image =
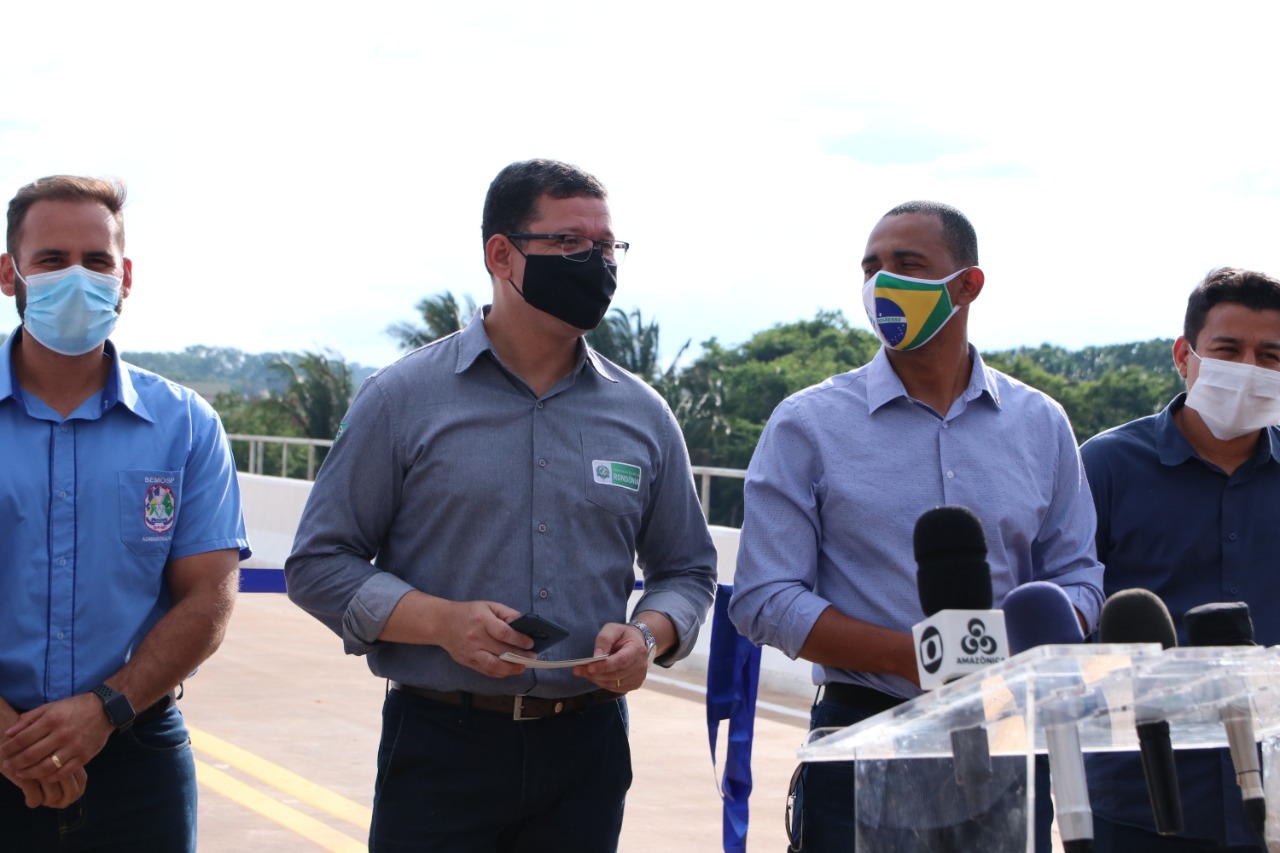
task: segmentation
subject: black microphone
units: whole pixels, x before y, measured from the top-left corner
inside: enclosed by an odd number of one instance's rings
[[[1253,712],[1247,693],[1228,701],[1221,711],[1237,781],[1241,791],[1245,816],[1260,838],[1265,838],[1266,804],[1260,763],[1253,724]],[[1189,645],[1196,647],[1239,646],[1254,646],[1254,631],[1248,605],[1244,602],[1206,604],[1188,610],[1183,617]]]
[[[913,627],[919,676],[922,688],[931,689],[1008,657],[1002,612],[992,609],[993,595],[985,535],[980,520],[970,509],[959,506],[941,506],[922,513],[913,531],[913,549],[918,566],[917,585],[925,620]],[[982,815],[990,809],[990,783],[994,777],[984,715],[980,713],[974,724],[953,729],[950,733],[956,782],[963,793],[970,819]]]
[[[926,511],[917,521],[913,535],[914,552],[918,566],[917,583],[921,606],[927,618],[913,627],[919,680],[922,689],[929,690],[1007,658],[1007,644],[1003,613],[992,609],[992,586],[985,538],[981,522],[971,510],[958,506],[943,506]]]
[[[1093,849],[1093,823],[1078,727],[1075,722],[1057,721],[1046,715],[1044,729],[1060,836],[1066,853],[1090,853]],[[1033,581],[1015,588],[1006,595],[1002,605],[1005,615],[1011,654],[1016,654],[1039,645],[1083,643],[1084,634],[1071,599],[1059,585],[1043,581]]]
[[[1136,702],[1137,730],[1143,770],[1157,832],[1163,835],[1175,834],[1184,828],[1176,768],[1167,719],[1149,719],[1140,702]],[[1145,589],[1130,589],[1114,593],[1104,604],[1100,620],[1099,638],[1101,643],[1142,643],[1159,642],[1165,650],[1177,646],[1176,632],[1166,606],[1156,595]]]

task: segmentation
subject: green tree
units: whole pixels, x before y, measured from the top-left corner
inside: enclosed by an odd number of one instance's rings
[[[461,307],[451,290],[423,298],[414,306],[422,318],[422,326],[404,322],[397,322],[387,327],[386,334],[398,340],[401,350],[407,352],[464,328],[477,311],[476,303],[470,295],[465,296],[465,307]]]
[[[656,320],[645,323],[640,309],[635,308],[629,314],[618,308],[613,308],[597,328],[587,333],[585,337],[588,344],[600,354],[652,385],[668,380],[674,375],[677,363],[690,344],[687,340],[679,350],[666,371],[662,370],[659,359],[660,326]]]
[[[820,311],[813,319],[777,325],[758,333],[739,347],[725,348],[715,338],[703,343],[703,353],[689,366],[660,387],[684,431],[693,464],[745,469],[772,410],[791,393],[868,362],[879,345],[872,333],[850,328],[841,312]],[[742,480],[717,479],[713,484],[712,523],[734,526],[742,521]]]
[[[336,435],[342,416],[350,405],[354,389],[351,368],[336,351],[327,349],[322,352],[305,352],[291,359],[282,358],[271,365],[284,381],[284,388],[280,401],[292,424],[305,436],[313,438],[332,438]]]

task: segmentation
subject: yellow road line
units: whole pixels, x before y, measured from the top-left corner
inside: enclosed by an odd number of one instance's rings
[[[298,774],[264,759],[255,754],[188,725],[192,744],[195,749],[319,810],[351,824],[366,832],[371,825],[372,815],[371,809],[327,789]]]
[[[295,834],[312,842],[330,853],[365,853],[367,846],[365,842],[358,841],[312,817],[267,796],[252,787],[197,759],[195,763],[198,782],[220,795],[282,826]]]

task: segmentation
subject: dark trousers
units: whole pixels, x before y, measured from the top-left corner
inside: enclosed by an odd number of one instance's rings
[[[196,847],[197,784],[189,737],[178,708],[170,707],[164,714],[121,733],[112,734],[102,751],[86,766],[88,780],[83,798],[65,809],[26,808],[20,789],[0,777],[0,851],[19,853],[137,853],[144,850],[159,853],[194,853]]]
[[[516,722],[508,716],[440,703],[393,689],[385,700],[370,842],[371,853],[438,851],[477,853],[539,853],[552,850],[615,852],[622,823],[624,797],[632,779],[625,699],[604,703],[561,717]]]
[[[855,807],[856,762],[816,762],[800,766],[796,777],[790,827],[792,839],[791,850],[806,853],[834,853],[854,850],[858,832],[870,849],[904,851],[971,851],[990,847],[983,835],[994,828],[990,815],[1000,815],[1018,807],[1025,793],[1021,788],[1007,790],[996,797],[984,815],[973,820],[933,830],[898,830],[859,822]],[[850,726],[899,704],[903,701],[867,688],[841,689],[839,701],[824,695],[811,711],[811,728]],[[1052,810],[1047,759],[1036,757],[1035,846],[1037,853],[1050,853]],[[908,774],[927,780],[926,788],[948,783],[955,773],[951,760],[919,759],[895,763],[895,783],[909,783]],[[932,804],[907,794],[910,784],[896,784],[884,795],[893,807],[925,813],[933,811]]]
[[[1264,845],[1229,846],[1222,842],[1161,835],[1153,831],[1120,823],[1112,822],[1094,815],[1094,850],[1098,853],[1139,853],[1211,853],[1267,853]]]

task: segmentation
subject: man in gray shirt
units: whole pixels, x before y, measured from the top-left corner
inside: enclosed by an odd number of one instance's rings
[[[686,448],[669,408],[647,385],[589,349],[581,339],[607,312],[627,244],[614,240],[604,187],[592,176],[567,163],[535,160],[511,164],[493,180],[486,200],[481,231],[494,300],[462,331],[425,346],[372,376],[359,390],[313,488],[286,569],[290,598],[341,636],[348,653],[366,655],[372,673],[390,680],[379,756],[370,850],[615,850],[631,775],[624,694],[641,686],[652,662],[667,666],[690,653],[714,592],[715,551],[694,492]],[[502,659],[505,653],[534,657],[533,640],[508,624],[530,611],[567,629],[568,636],[538,657],[559,660],[609,655],[602,660],[563,668],[538,668]],[[630,622],[625,612],[636,564],[646,585]]]

